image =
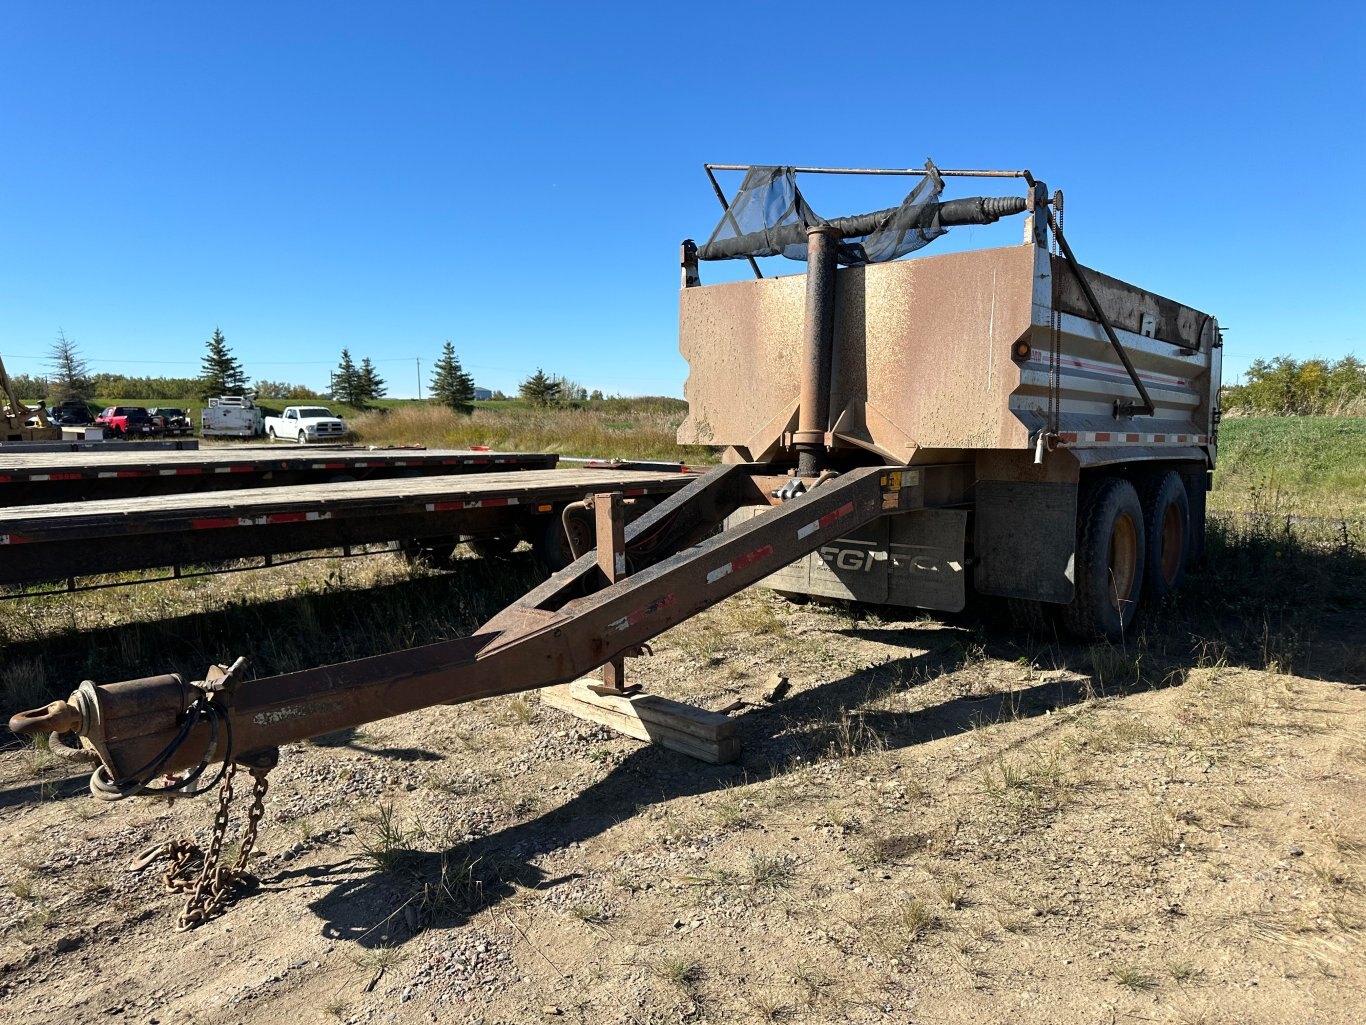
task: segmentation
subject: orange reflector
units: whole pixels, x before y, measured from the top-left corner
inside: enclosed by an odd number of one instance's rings
[[[549,504],[542,504],[537,506],[537,512],[543,513],[552,511],[553,506]]]
[[[1023,340],[1016,343],[1013,348],[1013,355],[1015,359],[1020,360],[1028,359],[1031,353],[1031,347],[1028,342]]]

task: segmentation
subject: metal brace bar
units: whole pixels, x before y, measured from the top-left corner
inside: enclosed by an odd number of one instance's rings
[[[1126,370],[1142,400],[1142,406],[1128,410],[1130,415],[1154,415],[1155,407],[1127,353],[1120,342],[1108,318],[1103,311],[1089,283],[1083,275],[1072,251],[1057,223],[1051,209],[1047,209],[1048,221],[1065,259],[1089,304],[1106,334],[1109,341]],[[1115,417],[1120,415],[1119,405],[1116,401]]]

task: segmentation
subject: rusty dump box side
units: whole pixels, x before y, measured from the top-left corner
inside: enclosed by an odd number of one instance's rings
[[[835,332],[827,445],[870,450],[889,464],[922,461],[946,450],[1027,450],[1049,423],[1050,391],[1055,392],[1057,445],[1077,450],[1117,446],[1205,448],[1208,455],[1217,387],[1217,327],[1212,317],[1092,270],[1083,270],[1155,405],[1155,416],[1116,416],[1116,405],[1137,399],[1134,386],[1066,264],[1036,244],[1027,244],[840,269],[836,275]],[[680,302],[680,349],[692,372],[685,389],[690,414],[679,430],[680,443],[726,446],[728,461],[771,459],[796,421],[800,384],[805,275],[682,288]],[[1057,315],[1057,360],[1049,358]]]

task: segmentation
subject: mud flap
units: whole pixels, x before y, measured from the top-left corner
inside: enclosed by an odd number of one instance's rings
[[[975,555],[974,586],[980,593],[997,596],[1067,604],[1073,596],[1077,486],[1073,484],[980,480],[976,486]]]

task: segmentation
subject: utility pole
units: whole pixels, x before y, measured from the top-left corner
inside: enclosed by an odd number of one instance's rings
[[[417,370],[417,397],[420,401],[422,397],[422,377],[420,356],[415,358]]]

